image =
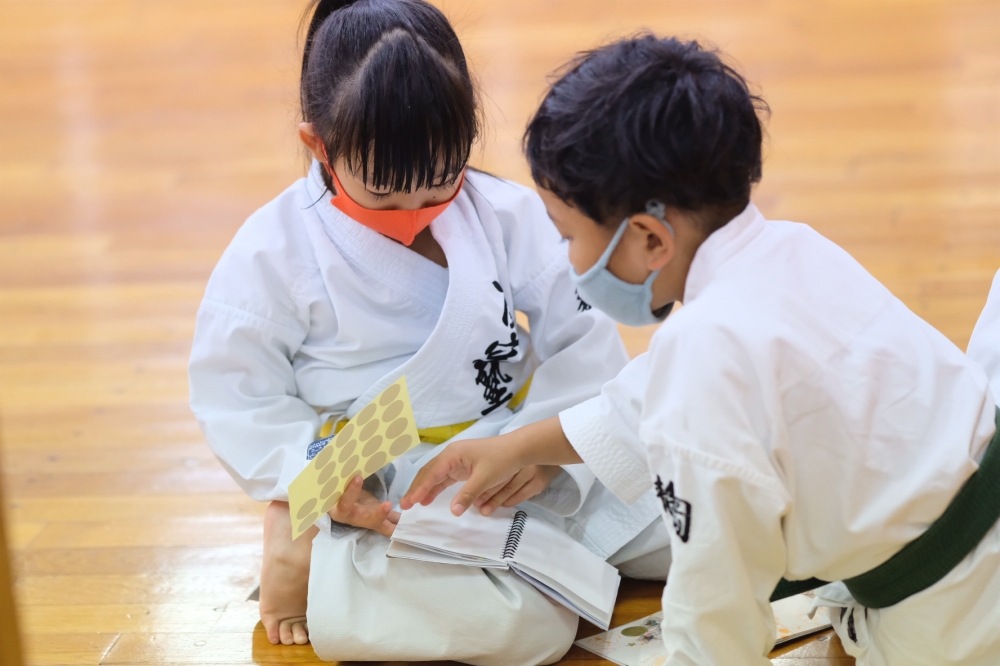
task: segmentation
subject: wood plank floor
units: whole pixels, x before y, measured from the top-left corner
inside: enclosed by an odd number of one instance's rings
[[[185,367],[197,304],[213,264],[243,219],[303,173],[304,161],[296,142],[297,25],[305,0],[8,0],[0,4],[0,396],[6,499],[28,660],[32,664],[252,664],[314,663],[311,648],[272,648],[256,628],[256,607],[247,598],[259,570],[262,507],[246,499],[211,456],[186,406]],[[754,197],[767,216],[807,222],[846,248],[905,302],[964,349],[1000,258],[1000,2],[996,0],[716,0],[696,3],[679,0],[443,0],[442,6],[456,24],[483,92],[488,128],[474,160],[490,170],[528,183],[518,139],[550,71],[579,50],[643,27],[710,41],[724,49],[772,104],[764,178]],[[836,640],[823,637],[774,656],[784,666],[852,664]],[[655,611],[657,586],[631,584],[623,594],[618,616],[623,621]],[[625,332],[632,353],[644,349],[650,330]],[[598,663],[584,652],[573,650],[567,660]]]

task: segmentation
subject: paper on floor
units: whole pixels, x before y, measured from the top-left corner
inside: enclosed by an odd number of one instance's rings
[[[662,619],[662,611],[649,616],[596,635],[576,641],[576,645],[623,666],[662,666],[668,656],[662,641],[660,624]],[[776,621],[777,637],[776,645],[826,629],[831,627],[826,608],[820,608],[811,620],[808,615],[813,599],[812,594],[800,594],[772,603]]]

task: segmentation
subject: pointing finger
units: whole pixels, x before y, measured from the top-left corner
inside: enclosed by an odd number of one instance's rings
[[[444,490],[452,485],[454,485],[455,481],[451,479],[445,479],[443,482],[436,485],[427,493],[421,501],[420,504],[426,506],[432,503]]]
[[[400,505],[404,510],[411,508],[416,504],[426,504],[433,500],[441,490],[454,482],[453,476],[464,476],[456,463],[458,457],[450,455],[450,448],[427,463],[417,474],[408,491],[401,500]],[[434,489],[442,484],[441,488],[434,493]],[[428,501],[428,493],[432,495]]]

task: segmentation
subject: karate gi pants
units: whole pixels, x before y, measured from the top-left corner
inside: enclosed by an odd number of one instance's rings
[[[338,537],[323,529],[313,540],[308,607],[309,637],[318,656],[325,660],[405,661],[454,660],[480,666],[529,666],[552,663],[563,657],[575,638],[579,616],[544,596],[511,571],[386,558],[389,539],[371,530],[357,531]],[[669,535],[663,520],[657,520],[608,560],[633,578],[664,579],[670,562]]]
[[[576,635],[579,616],[547,598],[510,571],[386,558],[389,539],[371,530],[358,531],[339,537],[323,529],[313,542],[307,615],[311,642],[318,656],[325,660],[404,661],[455,660],[479,666],[529,666],[554,663],[567,652]]]
[[[847,652],[857,658],[857,666],[997,666],[1000,662],[1000,524],[994,526],[974,550],[954,569],[934,585],[892,606],[880,609],[868,609],[856,603],[842,582],[828,585],[816,591],[817,605],[829,607],[830,616]]]

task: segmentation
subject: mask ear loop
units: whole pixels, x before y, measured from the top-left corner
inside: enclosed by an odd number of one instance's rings
[[[331,178],[331,184],[335,183],[336,179],[330,163],[326,147],[324,142],[320,139],[320,146],[323,156],[322,163]],[[333,193],[336,196],[340,194],[339,192],[335,191]],[[337,186],[333,185],[334,191]]]
[[[668,231],[672,237],[676,237],[672,226],[667,220],[665,214],[666,207],[664,203],[655,199],[651,199],[646,202],[646,213],[656,218],[667,227]]]
[[[665,211],[666,207],[664,203],[655,199],[651,199],[646,202],[646,212],[663,223],[672,237],[676,238],[674,230],[672,226],[666,219]],[[673,309],[675,303],[671,302],[661,308],[653,312],[654,316],[661,319],[665,319]],[[651,283],[659,271],[655,271],[647,281]]]

